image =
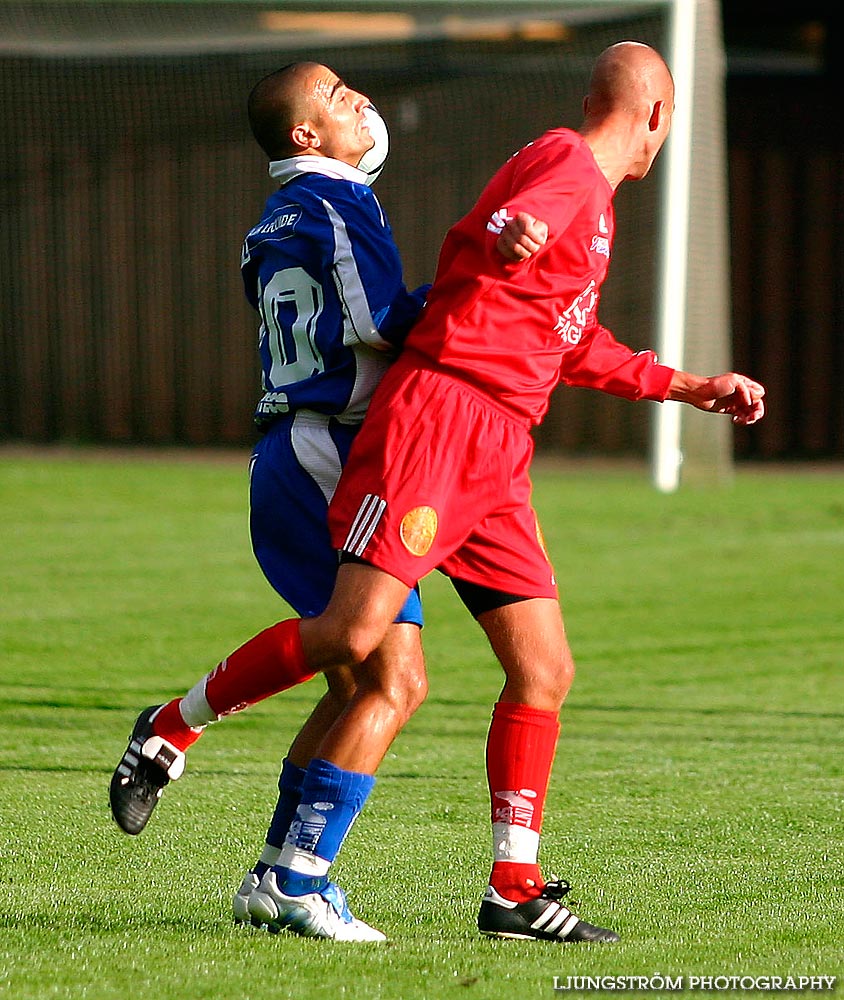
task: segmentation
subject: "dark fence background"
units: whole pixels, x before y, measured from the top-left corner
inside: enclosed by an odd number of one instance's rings
[[[0,61],[0,108],[3,112],[3,204],[0,271],[0,438],[25,440],[213,444],[252,441],[251,415],[258,392],[257,318],[245,302],[239,274],[240,243],[272,189],[263,155],[248,132],[244,103],[250,88],[262,75],[299,56],[296,51],[163,57],[7,58]],[[593,54],[618,37],[618,26],[605,24],[560,41],[444,41],[331,50],[323,56],[356,87],[374,96],[392,129],[392,154],[377,187],[402,251],[409,286],[431,280],[446,229],[470,207],[488,177],[513,151],[555,123],[578,121]],[[635,347],[652,343],[657,181],[619,196],[619,211],[625,218],[614,249],[618,278],[605,293],[603,321],[623,320]],[[540,439],[550,448],[616,452],[642,450],[647,437],[648,409],[582,391],[557,403]],[[662,45],[662,21],[654,15],[628,23],[624,31]],[[518,329],[507,331],[518,350]]]
[[[769,391],[768,415],[757,427],[736,434],[737,454],[750,457],[823,458],[844,457],[844,131],[831,123],[840,120],[840,77],[835,87],[828,78],[804,76],[738,77],[728,79],[728,143],[729,147],[733,337],[735,365],[761,379]]]
[[[238,270],[239,244],[272,187],[261,155],[247,131],[243,102],[253,82],[296,54],[278,52],[169,58],[112,58],[0,58],[3,148],[0,152],[0,440],[217,444],[252,441],[251,411],[257,396],[256,319],[243,298]],[[736,453],[745,458],[835,458],[844,456],[844,338],[842,332],[844,157],[836,94],[819,80],[740,78],[728,80],[732,308],[734,363],[769,386],[769,417],[757,427],[736,434]],[[510,152],[551,124],[576,121],[592,54],[619,34],[611,24],[600,34],[532,46],[528,62],[522,49],[474,43],[470,60],[456,43],[381,47],[378,57],[361,49],[335,50],[330,61],[355,85],[375,95],[393,131],[393,154],[377,189],[392,221],[411,285],[430,279],[443,232],[469,206],[487,177]],[[619,230],[601,318],[633,347],[652,346],[657,181],[622,186],[617,201]],[[650,411],[591,393],[562,391],[538,436],[540,447],[566,452],[643,453]],[[656,18],[626,26],[625,33],[661,44],[662,26]]]

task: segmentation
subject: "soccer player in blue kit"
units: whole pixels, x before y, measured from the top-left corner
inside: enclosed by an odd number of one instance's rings
[[[361,171],[366,153],[380,160],[387,150],[373,149],[376,120],[365,96],[349,88],[327,67],[307,63],[290,66],[259,81],[249,97],[249,120],[256,139],[270,159],[270,174],[281,186],[268,200],[261,220],[245,237],[241,263],[246,296],[260,315],[260,350],[264,392],[254,418],[264,433],[255,448],[250,467],[250,529],[255,556],[272,587],[302,616],[322,613],[333,589],[338,560],[326,527],[327,508],[371,394],[423,305],[426,286],[410,293],[403,284],[401,263],[387,219],[369,185],[378,176]],[[373,655],[375,670],[346,671],[328,680],[328,689],[290,747],[279,778],[279,796],[260,859],[246,875],[233,901],[236,919],[248,920],[247,900],[268,868],[297,853],[293,836],[285,849],[285,839],[295,818],[299,835],[312,838],[324,830],[325,818],[309,807],[324,796],[324,783],[345,780],[343,732],[332,725],[347,708],[352,689],[362,685],[389,685],[394,672],[405,674],[395,705],[398,731],[426,696],[425,672],[419,632],[423,617],[418,592],[413,590],[381,647]],[[370,774],[355,773],[361,806],[374,781]],[[370,927],[352,918],[342,932],[368,938]],[[409,691],[416,695],[410,703],[398,696]]]

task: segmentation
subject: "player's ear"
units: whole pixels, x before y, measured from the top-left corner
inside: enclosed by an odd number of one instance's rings
[[[648,127],[649,131],[654,132],[658,131],[666,111],[665,102],[660,100],[654,103],[648,122]]]
[[[319,136],[312,123],[306,120],[293,126],[290,133],[291,143],[294,148],[299,150],[318,149],[321,144]]]

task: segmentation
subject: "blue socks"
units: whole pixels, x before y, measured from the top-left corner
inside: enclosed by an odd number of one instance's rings
[[[281,851],[275,865],[288,893],[297,894],[317,891],[328,882],[327,874],[356,818],[361,811],[375,783],[374,776],[344,770],[325,760],[316,758],[305,770],[284,759],[278,783],[279,796],[266,837],[266,859],[272,856],[271,847]],[[252,869],[260,880],[270,866],[263,856]]]
[[[281,849],[300,802],[306,771],[284,758],[278,782],[279,796],[266,836],[266,844]],[[252,869],[260,880],[271,865],[263,861],[258,861]]]
[[[279,865],[307,877],[325,874],[330,864],[335,860],[350,829],[365,803],[375,783],[374,776],[344,770],[325,760],[315,758],[310,764],[304,778],[300,802],[286,838]]]

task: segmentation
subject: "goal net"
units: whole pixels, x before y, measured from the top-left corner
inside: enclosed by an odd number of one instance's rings
[[[650,179],[619,189],[613,265],[603,294],[601,319],[627,344],[662,348],[665,361],[704,371],[727,364],[728,312],[720,36],[716,0],[444,3],[378,2],[110,2],[11,2],[0,4],[0,84],[2,227],[0,261],[0,437],[30,440],[216,444],[251,441],[251,414],[257,395],[256,321],[243,298],[238,267],[240,241],[257,217],[272,185],[246,122],[245,97],[259,77],[295,59],[318,59],[372,97],[390,126],[393,150],[376,189],[393,226],[410,286],[431,280],[444,232],[471,206],[490,174],[516,149],[551,126],[578,126],[591,63],[604,46],[628,37],[651,43],[671,58],[681,7],[692,11],[694,69],[686,91],[678,88],[675,124],[689,118],[689,163],[662,155]],[[538,450],[554,454],[643,455],[658,448],[675,461],[677,427],[656,428],[657,405],[634,405],[583,390],[560,390],[537,437]],[[703,433],[684,421],[685,468],[728,474],[731,441],[709,423]],[[686,171],[687,189],[669,198],[670,180]],[[519,342],[517,326],[501,334]],[[675,71],[687,69],[687,51]]]

